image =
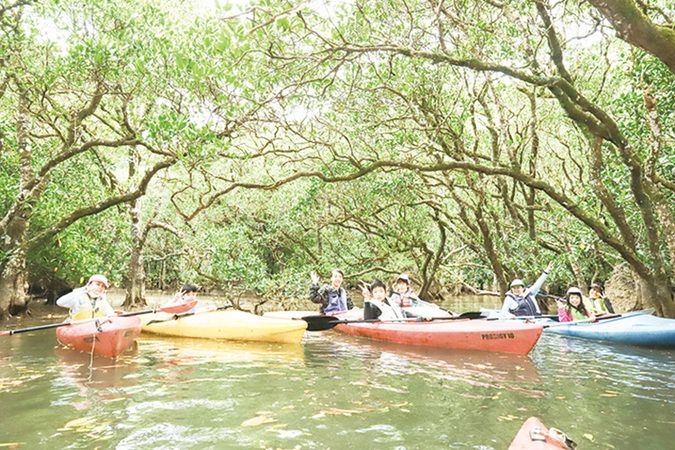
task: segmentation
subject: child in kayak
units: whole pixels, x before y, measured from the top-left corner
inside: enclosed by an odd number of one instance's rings
[[[198,287],[192,284],[186,283],[181,288],[175,295],[173,300],[167,306],[180,305],[193,303],[196,304],[197,300],[197,295]],[[189,310],[185,313],[191,313],[195,312],[195,306]]]
[[[601,284],[597,283],[592,283],[589,289],[588,308],[591,313],[597,315],[605,314],[614,313],[614,310],[609,299],[604,297],[604,290]]]
[[[389,298],[390,302],[395,303],[400,307],[411,307],[417,305],[420,300],[410,286],[410,277],[405,273],[401,273],[398,277],[393,287],[393,290]]]
[[[566,294],[565,301],[557,300],[559,322],[567,322],[590,319],[594,319],[594,316],[589,313],[584,304],[581,290],[575,286],[568,289]]]
[[[387,320],[404,319],[405,315],[399,306],[386,297],[386,286],[382,281],[377,280],[369,285],[362,283],[362,294],[364,298],[364,320],[374,319]]]

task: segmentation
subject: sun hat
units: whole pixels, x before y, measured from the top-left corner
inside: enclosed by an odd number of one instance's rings
[[[522,279],[515,279],[510,283],[510,287],[512,288],[516,286],[520,286],[524,288],[525,284]]]
[[[97,275],[92,275],[89,279],[87,283],[88,285],[94,282],[99,282],[103,284],[106,288],[107,290],[110,286],[108,280],[106,276],[99,274],[95,274]]]

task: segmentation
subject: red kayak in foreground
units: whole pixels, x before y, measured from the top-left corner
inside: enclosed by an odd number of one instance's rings
[[[112,316],[77,322],[56,329],[57,340],[64,346],[77,350],[109,358],[115,358],[129,348],[140,334],[141,330],[141,319],[135,316],[131,317]]]
[[[345,323],[336,325],[334,329],[346,334],[402,344],[464,350],[473,350],[506,353],[520,354],[524,355],[530,352],[542,334],[542,324],[530,323],[513,320],[494,321],[480,320],[434,320],[430,321],[388,321],[361,323]]]
[[[525,421],[507,450],[572,450],[576,448],[576,443],[570,439],[562,432],[554,428],[547,429],[541,421],[535,417],[531,417]]]

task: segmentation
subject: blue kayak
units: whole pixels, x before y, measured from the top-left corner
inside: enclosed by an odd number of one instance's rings
[[[675,319],[660,318],[652,315],[645,311],[638,311],[624,314],[617,317],[602,319],[596,322],[587,322],[583,321],[564,323],[553,323],[544,329],[545,332],[588,339],[592,339],[630,345],[658,348],[675,348]]]

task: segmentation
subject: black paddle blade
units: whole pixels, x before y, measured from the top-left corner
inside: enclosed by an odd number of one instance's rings
[[[482,315],[484,314],[478,311],[473,311],[471,312],[465,312],[460,314],[457,318],[460,319],[472,319],[470,320],[477,319],[483,319],[487,317]]]
[[[321,331],[330,329],[334,327],[343,321],[335,317],[324,315],[316,315],[312,316],[305,316],[300,319],[304,320],[307,324],[307,331]]]

